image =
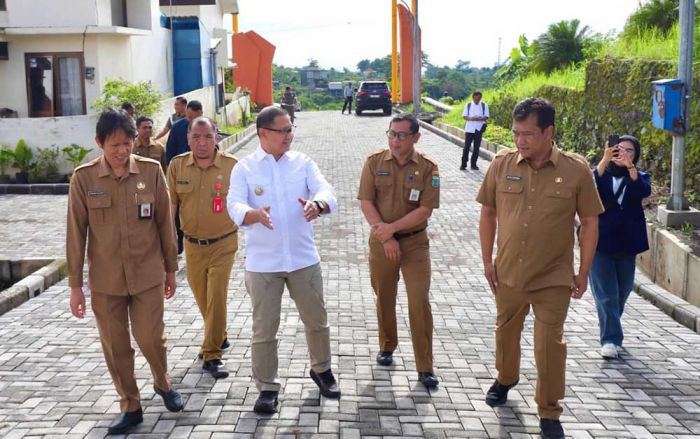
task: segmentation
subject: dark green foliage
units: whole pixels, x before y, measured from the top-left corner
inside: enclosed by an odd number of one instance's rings
[[[549,73],[555,70],[569,66],[571,64],[577,64],[584,60],[584,51],[588,44],[590,30],[588,26],[581,26],[580,21],[577,19],[568,21],[564,20],[550,25],[545,33],[541,35],[537,38],[537,44],[530,62],[530,67],[532,71]]]
[[[668,32],[679,19],[679,0],[650,0],[641,5],[628,19],[623,32],[623,38],[628,38],[650,29],[657,29],[664,33]]]

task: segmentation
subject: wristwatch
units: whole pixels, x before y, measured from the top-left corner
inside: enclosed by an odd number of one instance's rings
[[[314,202],[319,210],[319,216],[322,214],[325,208],[325,204],[323,201],[317,200],[312,201]]]

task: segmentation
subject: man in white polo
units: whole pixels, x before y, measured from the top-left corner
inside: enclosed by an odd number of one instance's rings
[[[311,365],[310,375],[326,398],[340,398],[340,390],[331,370],[329,328],[324,300],[320,258],[314,243],[312,220],[336,210],[337,201],[333,188],[326,180],[315,163],[305,154],[290,150],[294,129],[287,111],[270,105],[259,113],[256,124],[260,145],[254,153],[242,159],[232,171],[227,203],[229,215],[245,234],[245,284],[253,306],[252,371],[256,386],[260,393],[253,410],[260,413],[273,413],[277,411],[280,384],[278,378],[277,332],[279,328],[282,296],[285,284],[304,324]]]
[[[477,161],[483,134],[486,126],[486,122],[489,117],[489,110],[488,105],[481,101],[482,95],[481,91],[475,91],[472,95],[472,102],[468,102],[465,106],[463,112],[463,118],[465,121],[465,143],[462,156],[460,170],[465,170],[468,160],[470,145],[473,144],[472,157],[470,163],[470,170],[478,170]]]

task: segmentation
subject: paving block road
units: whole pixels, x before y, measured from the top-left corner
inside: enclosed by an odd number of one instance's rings
[[[137,352],[136,371],[145,410],[144,422],[129,438],[407,438],[539,438],[537,412],[534,397],[536,372],[532,347],[533,322],[530,316],[525,324],[520,385],[510,392],[508,405],[494,410],[484,403],[484,393],[494,380],[494,301],[482,273],[478,231],[479,205],[473,200],[489,162],[479,161],[480,171],[458,171],[461,149],[425,130],[417,146],[438,161],[441,173],[441,206],[430,219],[435,368],[441,386],[430,392],[417,383],[409,330],[405,288],[400,287],[398,309],[400,342],[393,367],[376,366],[374,358],[378,350],[376,315],[367,262],[368,231],[356,199],[361,168],[367,154],[385,146],[389,118],[380,115],[350,116],[335,112],[299,113],[293,147],[312,156],[338,193],[338,211],[316,222],[316,240],[321,256],[332,343],[333,365],[343,393],[340,402],[324,399],[308,375],[309,369],[304,330],[292,301],[285,295],[279,332],[280,374],[282,385],[280,413],[261,417],[251,410],[258,393],[252,381],[250,361],[251,306],[243,284],[243,245],[237,255],[229,287],[229,339],[233,345],[225,356],[231,377],[217,381],[202,372],[197,356],[204,327],[182,269],[178,274],[178,294],[165,305],[171,377],[187,403],[182,413],[168,413],[153,392],[149,368],[142,355]],[[599,355],[597,316],[590,292],[571,304],[565,332],[568,341],[567,388],[562,422],[570,438],[700,438],[700,337],[633,293],[624,317],[625,351],[618,361],[604,361]],[[119,409],[117,397],[105,366],[91,310],[83,321],[73,319],[68,309],[68,286],[64,281],[0,317],[0,437],[11,439],[25,437],[102,438]],[[63,255],[66,196],[1,196],[0,201],[0,235],[3,257],[54,257]],[[258,145],[253,140],[236,154],[246,156]]]

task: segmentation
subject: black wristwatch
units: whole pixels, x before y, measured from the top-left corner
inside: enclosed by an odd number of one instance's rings
[[[325,207],[325,203],[323,201],[317,200],[312,201],[314,202],[319,210],[319,214],[320,216],[323,212]]]

